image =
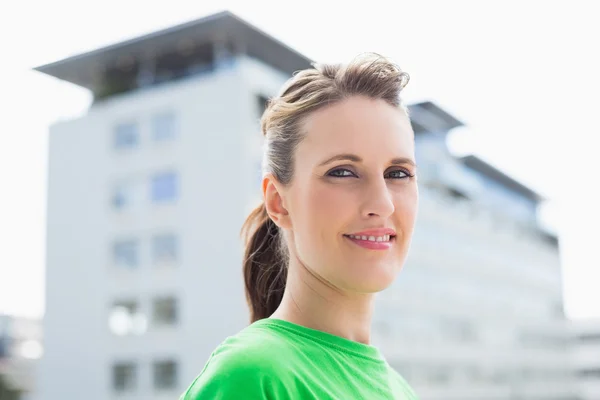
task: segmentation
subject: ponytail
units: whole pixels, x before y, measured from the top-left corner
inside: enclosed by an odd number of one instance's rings
[[[263,203],[250,213],[243,226],[241,232],[246,248],[243,261],[243,271],[245,283],[246,297],[250,310],[250,319],[251,323],[270,316],[277,308],[281,302],[285,286],[287,274],[287,257],[284,248],[280,230],[270,218]]]

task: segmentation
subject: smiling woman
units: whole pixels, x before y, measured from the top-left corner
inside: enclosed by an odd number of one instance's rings
[[[388,60],[376,54],[366,54],[345,65],[317,65],[294,75],[283,88],[280,95],[270,100],[262,118],[262,127],[266,141],[262,189],[264,201],[248,218],[243,229],[247,245],[243,266],[251,324],[236,335],[227,339],[214,351],[202,371],[181,399],[417,399],[403,378],[391,368],[378,349],[370,344],[371,322],[375,295],[390,285],[401,269],[407,256],[417,213],[418,195],[414,154],[414,135],[406,109],[400,101],[400,93],[408,81],[408,75]]]

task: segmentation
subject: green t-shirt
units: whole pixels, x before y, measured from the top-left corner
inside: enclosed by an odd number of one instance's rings
[[[273,319],[262,319],[252,324],[235,335],[226,339],[212,354],[201,373],[179,400],[252,400],[257,399],[280,400],[297,399],[340,400],[369,399],[417,400],[417,396],[401,376],[390,367],[376,347],[364,344],[281,320]]]

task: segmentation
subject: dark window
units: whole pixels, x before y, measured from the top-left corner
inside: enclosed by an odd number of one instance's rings
[[[113,387],[116,392],[129,392],[135,390],[137,383],[137,367],[134,363],[130,362],[124,362],[116,363],[113,365],[113,369],[112,373],[113,377]]]
[[[137,146],[139,141],[139,134],[137,124],[133,123],[119,123],[114,128],[114,147],[118,149],[128,149],[133,148]]]
[[[163,361],[159,361],[154,363],[154,385],[155,389],[171,389],[176,388],[177,384],[178,376],[177,378],[178,372],[177,363],[172,360],[165,360]]]

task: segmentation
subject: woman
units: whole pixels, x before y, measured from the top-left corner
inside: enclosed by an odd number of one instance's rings
[[[278,97],[271,99],[262,117],[262,130],[265,136],[263,202],[248,218],[243,228],[247,244],[243,268],[252,324],[226,340],[214,351],[203,370],[183,396],[181,400],[287,399],[417,399],[408,385],[386,362],[377,348],[370,345],[371,320],[375,295],[390,285],[402,267],[407,255],[417,212],[418,196],[414,155],[414,135],[406,109],[401,103],[399,95],[409,79],[408,75],[383,57],[369,53],[345,65],[318,65],[298,73],[286,83]]]

